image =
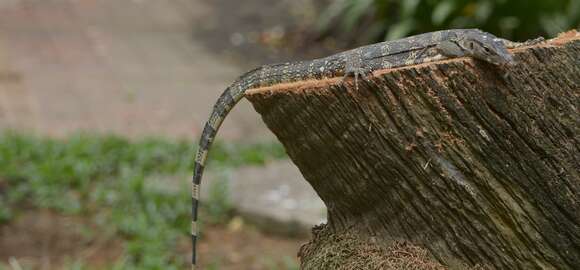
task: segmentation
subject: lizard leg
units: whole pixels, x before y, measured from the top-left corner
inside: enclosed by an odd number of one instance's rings
[[[465,55],[465,53],[463,49],[455,42],[451,41],[443,41],[438,44],[437,44],[435,48],[438,52],[447,57],[461,57]]]
[[[356,68],[358,69],[350,70],[346,70],[344,75],[342,79],[343,83],[347,78],[352,77],[354,77],[354,81],[356,89],[358,90],[358,81],[359,75],[361,79],[366,81],[367,80],[366,77],[371,74],[371,70],[366,68]]]
[[[355,80],[355,87],[358,91],[358,79],[359,75],[363,80],[366,80],[366,76],[370,74],[372,70],[364,64],[362,56],[359,50],[355,50],[345,56],[345,70],[344,75],[342,80],[343,82],[349,77],[353,76]]]
[[[421,56],[422,58],[424,54],[430,49],[432,49],[428,46],[427,46],[423,48],[417,53],[418,54],[414,57],[417,59],[421,59]]]
[[[511,49],[520,47],[525,46],[531,46],[540,44],[546,41],[547,40],[543,37],[537,37],[539,38],[532,39],[522,42],[515,42],[505,39],[499,38],[499,39],[505,46],[507,48]]]
[[[532,45],[536,45],[547,41],[546,40],[544,37],[539,37],[537,38],[525,41],[524,44],[529,46]]]

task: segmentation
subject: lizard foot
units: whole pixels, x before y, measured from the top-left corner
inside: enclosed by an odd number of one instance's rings
[[[542,43],[546,42],[546,39],[543,37],[539,37],[537,38],[525,41],[523,44],[528,46],[541,44]]]
[[[347,69],[342,79],[343,84],[347,78],[350,77],[354,77],[355,89],[358,90],[358,81],[359,75],[362,80],[367,81],[367,76],[371,74],[373,72],[369,69],[361,68],[354,68],[350,69]]]
[[[543,37],[537,37],[539,38],[532,39],[522,42],[514,42],[509,40],[501,39],[500,39],[504,44],[506,47],[507,48],[514,49],[512,48],[517,48],[525,46],[531,46],[540,44],[546,42],[546,39]]]

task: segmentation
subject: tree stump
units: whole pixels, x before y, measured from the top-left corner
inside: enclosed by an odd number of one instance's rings
[[[462,269],[475,266],[486,269],[580,269],[580,93],[580,33],[571,31],[545,43],[512,50],[518,63],[505,69],[467,58],[462,58],[400,68],[376,71],[356,89],[351,81],[344,83],[338,78],[279,85],[248,91],[247,97],[272,131],[285,147],[289,156],[328,207],[328,225],[315,230],[315,238],[300,251],[302,269]],[[433,264],[425,268],[388,268],[392,246],[418,246]]]

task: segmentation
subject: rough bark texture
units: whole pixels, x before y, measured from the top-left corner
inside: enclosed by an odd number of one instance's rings
[[[402,241],[425,248],[434,259],[451,268],[478,265],[491,269],[577,269],[580,265],[580,104],[580,33],[570,32],[546,44],[515,50],[517,65],[503,69],[465,58],[375,72],[369,82],[361,83],[356,90],[352,83],[342,84],[338,78],[321,81],[303,82],[253,90],[247,96],[269,127],[284,145],[291,158],[328,207],[328,230],[335,235],[354,234],[361,241],[372,241],[386,248]],[[327,255],[315,246],[326,247],[333,238],[315,239],[301,253],[302,269],[355,269],[328,264],[340,258]],[[370,265],[367,269],[382,269]]]

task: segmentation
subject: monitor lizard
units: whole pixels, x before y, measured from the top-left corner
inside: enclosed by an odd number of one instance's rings
[[[293,62],[262,66],[249,71],[241,76],[225,89],[215,104],[209,118],[204,127],[195,158],[192,188],[192,222],[191,226],[192,256],[192,270],[196,267],[196,259],[197,222],[200,193],[200,184],[209,149],[221,124],[229,112],[244,96],[248,89],[271,86],[275,84],[300,81],[310,79],[317,79],[343,76],[343,83],[347,77],[354,77],[354,83],[357,88],[359,76],[363,77],[375,70],[393,68],[430,62],[443,59],[462,57],[471,57],[491,64],[500,67],[513,64],[515,61],[507,49],[519,46],[524,43],[512,42],[495,36],[477,29],[451,29],[421,34],[397,40],[368,45],[314,60]]]

